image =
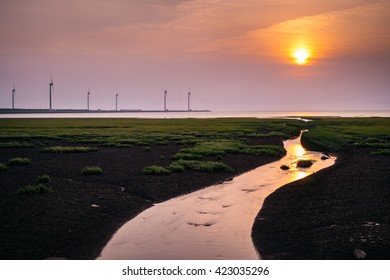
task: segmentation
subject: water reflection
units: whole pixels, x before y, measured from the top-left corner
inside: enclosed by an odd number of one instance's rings
[[[267,196],[278,188],[290,182],[294,181],[333,164],[335,157],[325,161],[320,160],[321,154],[304,150],[300,143],[300,138],[283,142],[288,153],[285,157],[278,161],[268,164],[236,177],[231,181],[209,187],[187,195],[169,200],[146,210],[120,228],[103,250],[99,259],[259,259],[251,239],[251,230],[254,219],[262,206],[264,200]],[[305,158],[316,162],[309,168],[297,168],[296,161]],[[280,165],[286,165],[291,168],[285,171],[280,169]]]

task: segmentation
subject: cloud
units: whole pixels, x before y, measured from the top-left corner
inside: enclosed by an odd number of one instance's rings
[[[372,57],[379,53],[389,56],[390,44],[390,33],[388,29],[390,25],[390,2],[384,2],[366,5],[340,11],[335,11],[318,15],[306,17],[301,17],[283,22],[266,28],[262,28],[249,32],[236,40],[236,47],[244,54],[261,57],[273,57],[285,62],[289,62],[292,50],[302,46],[311,50],[313,54],[313,59],[330,59],[343,56],[365,56]]]
[[[78,1],[74,0],[14,0],[0,3],[0,33],[3,43],[0,49],[3,53],[31,52],[79,54],[104,53],[155,56],[197,55],[204,54],[213,56],[226,53],[231,54],[231,42],[252,30],[266,28],[292,19],[355,7],[367,2],[366,0],[324,1],[265,0],[261,1],[255,0],[238,1],[228,0],[153,0],[141,1],[117,0],[113,1],[97,0]]]

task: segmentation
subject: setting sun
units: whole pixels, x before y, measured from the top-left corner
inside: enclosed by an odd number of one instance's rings
[[[293,53],[294,62],[299,65],[303,65],[307,63],[310,56],[309,52],[308,50],[303,48],[298,48],[300,49],[295,49]]]

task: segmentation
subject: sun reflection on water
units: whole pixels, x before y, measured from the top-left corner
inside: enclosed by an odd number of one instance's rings
[[[293,155],[294,155],[298,158],[302,158],[303,156],[306,152],[304,148],[302,147],[300,143],[296,143],[298,144],[294,144],[291,149],[292,149],[293,153]]]

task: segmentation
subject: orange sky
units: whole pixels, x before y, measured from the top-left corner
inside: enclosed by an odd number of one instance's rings
[[[389,75],[390,71],[390,1],[341,0],[248,0],[244,1],[214,0],[153,0],[139,1],[117,0],[113,1],[95,0],[14,0],[0,3],[0,107],[10,107],[13,82],[17,91],[16,107],[45,109],[48,105],[48,83],[52,74],[55,85],[53,103],[55,108],[84,108],[86,92],[91,89],[91,109],[103,108],[110,109],[114,106],[116,90],[120,93],[120,108],[161,109],[163,89],[168,86],[168,107],[172,109],[186,108],[185,96],[190,87],[193,94],[193,107],[215,110],[295,110],[390,109]],[[310,57],[301,66],[294,63],[293,53],[298,47],[306,50]]]

